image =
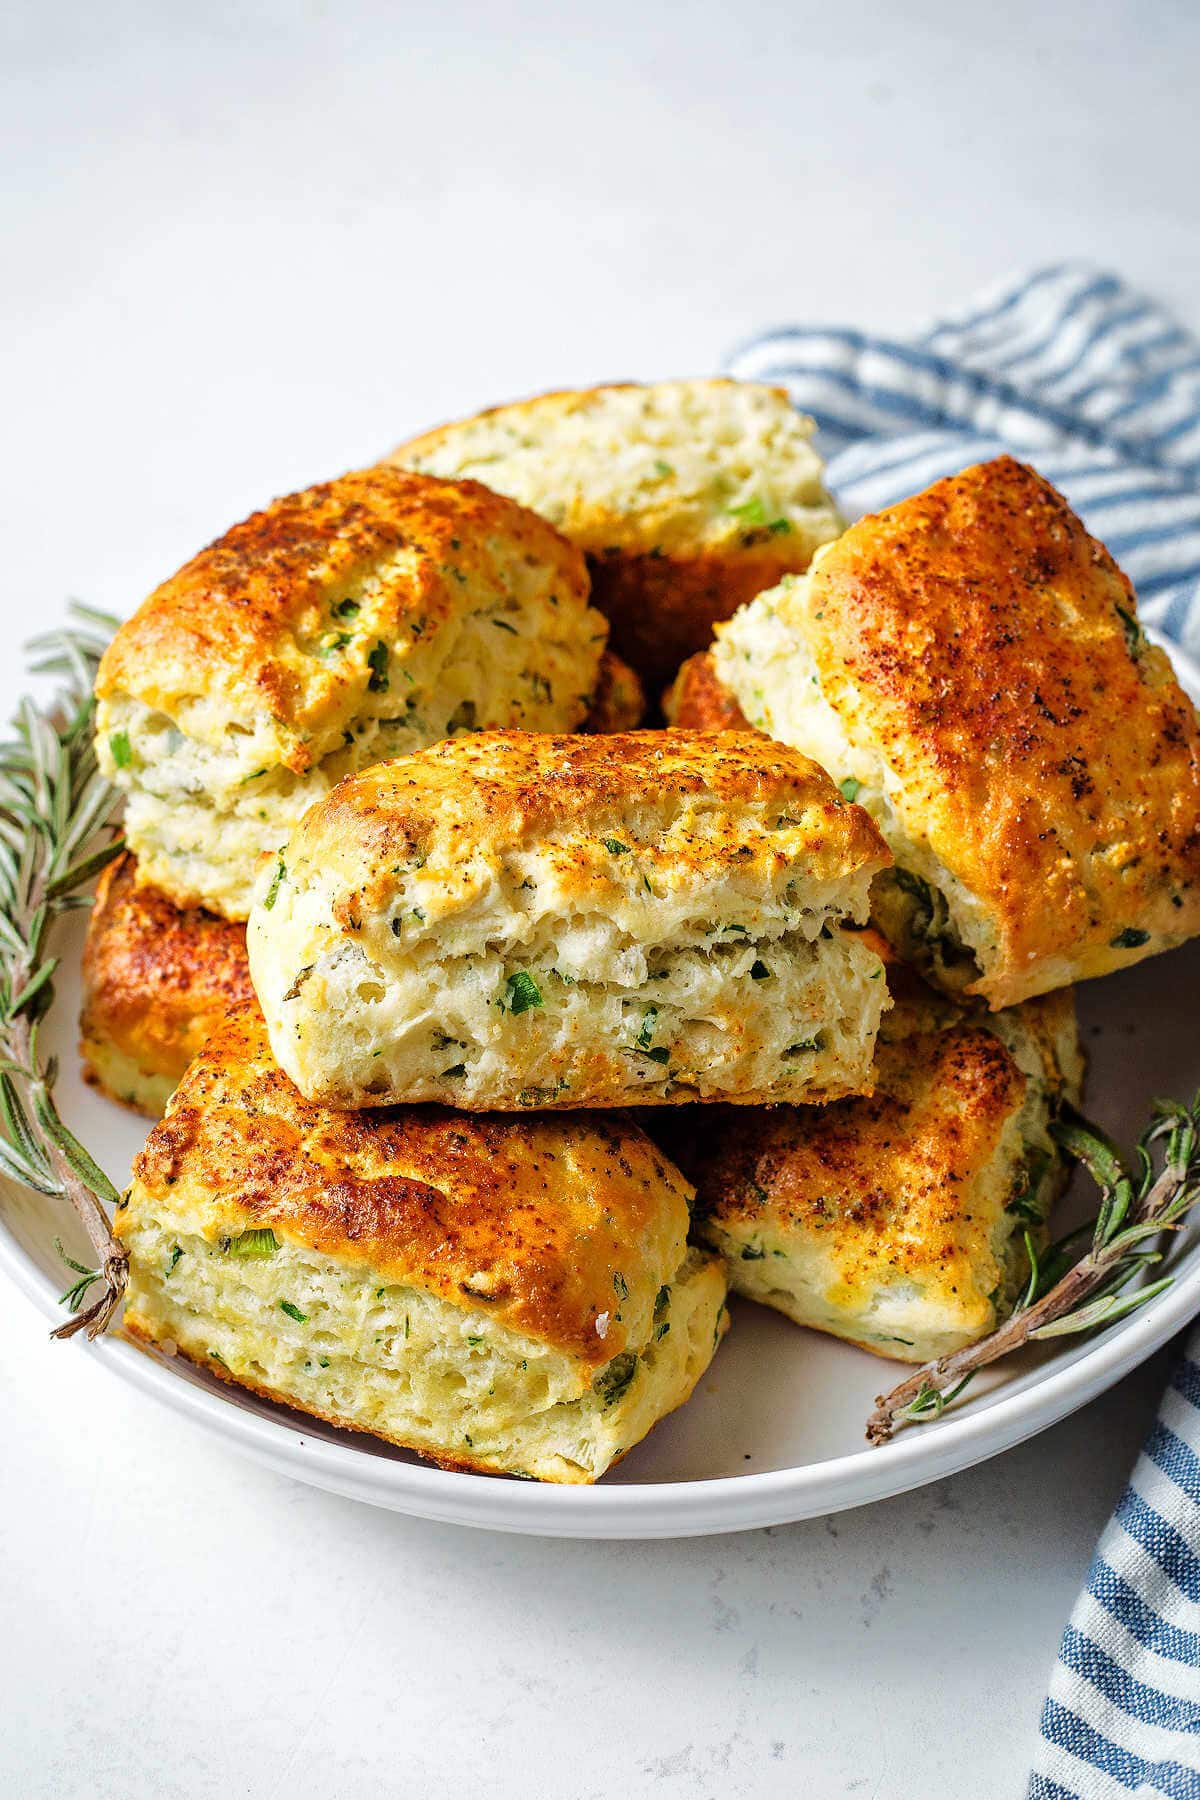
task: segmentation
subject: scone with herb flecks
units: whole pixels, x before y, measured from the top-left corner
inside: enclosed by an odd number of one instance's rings
[[[678,1103],[691,1100],[820,1101],[869,1088],[873,1042],[887,994],[879,958],[853,935],[832,929],[846,917],[865,921],[869,882],[891,859],[867,813],[847,803],[817,765],[757,734],[650,732],[598,737],[488,733],[447,742],[348,779],[308,813],[271,870],[264,872],[247,933],[252,972],[277,1058],[307,1096],[339,1107],[433,1100],[473,1110]]]
[[[375,467],[282,498],[230,530],[158,589],[118,631],[97,672],[97,744],[101,765],[126,796],[126,837],[139,862],[139,877],[182,906],[201,905],[230,919],[246,919],[258,859],[275,851],[307,808],[348,772],[455,734],[492,726],[570,732],[587,716],[607,635],[606,621],[588,604],[588,576],[580,553],[539,516],[475,483],[442,481],[392,468]]]
[[[449,1466],[573,1483],[594,1481],[688,1395],[708,1365],[727,1323],[724,1275],[715,1255],[687,1247],[689,1184],[636,1127],[622,1116],[486,1119],[430,1108],[351,1114],[308,1105],[273,1061],[260,1018],[245,1010],[230,1017],[195,1060],[140,1156],[116,1229],[131,1258],[124,1328],[136,1338],[195,1361],[224,1379],[347,1428],[369,1432]]]
[[[895,869],[875,884],[872,915],[899,949],[942,986],[982,997],[995,1008],[1130,964],[1200,932],[1200,723],[1164,652],[1145,640],[1128,580],[1054,489],[1031,469],[1005,457],[969,470],[854,526],[817,556],[811,573],[764,593],[716,632],[714,671],[754,726],[814,757],[875,817],[895,854]]]
[[[1083,1076],[1072,993],[1067,989],[997,1013],[969,1012],[927,988],[901,963],[888,964],[896,1005],[885,1017],[877,1050],[875,1093],[820,1108],[710,1109],[692,1122],[645,1114],[646,1126],[697,1182],[696,1229],[700,1238],[721,1252],[733,1290],[808,1325],[885,1356],[920,1364],[984,1337],[1007,1315],[1029,1277],[1028,1235],[1037,1252],[1045,1243],[1048,1213],[1069,1179],[1067,1165],[1048,1129],[1065,1100],[1077,1101]]]

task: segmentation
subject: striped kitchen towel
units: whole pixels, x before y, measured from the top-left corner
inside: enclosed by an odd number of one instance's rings
[[[767,331],[738,348],[727,365],[734,376],[780,383],[817,423],[831,486],[848,517],[885,506],[947,474],[1006,450],[1031,462],[1061,489],[1133,579],[1143,618],[1200,655],[1200,344],[1155,304],[1102,270],[1057,265],[1008,284],[914,338],[897,340],[845,328],[802,326]],[[1044,1708],[1027,1800],[1129,1800],[1130,1795],[1200,1800],[1200,1330],[1195,1330],[1172,1378],[1152,1432],[1100,1544],[1061,1644]]]
[[[736,377],[780,382],[817,422],[831,486],[851,518],[915,492],[941,476],[1006,450],[1030,461],[1060,488],[1134,581],[1143,618],[1200,654],[1200,344],[1156,304],[1132,292],[1114,276],[1080,267],[1055,267],[1006,285],[959,315],[909,340],[893,340],[847,328],[789,327],[766,332],[738,348],[727,365]]]

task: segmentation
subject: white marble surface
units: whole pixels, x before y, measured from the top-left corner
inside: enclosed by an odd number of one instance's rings
[[[556,6],[106,3],[24,0],[0,25],[5,279],[0,289],[5,535],[3,711],[19,691],[18,639],[75,594],[124,610],[195,547],[269,494],[362,460],[422,423],[526,390],[611,376],[701,371],[755,324],[797,315],[905,327],[1012,268],[1077,254],[1110,262],[1200,323],[1193,94],[1200,15],[1177,5],[766,4]],[[1019,1795],[1044,1677],[1082,1571],[1158,1395],[1160,1363],[1034,1443],[939,1487],[848,1516],[736,1538],[638,1546],[489,1538],[367,1511],[255,1470],[104,1377],[81,1346],[50,1347],[33,1312],[10,1294],[0,1309],[0,1790],[25,1797],[450,1796],[843,1796],[880,1800],[993,1800]]]

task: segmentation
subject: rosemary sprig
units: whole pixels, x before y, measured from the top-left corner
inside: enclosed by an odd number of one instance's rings
[[[111,823],[118,795],[98,770],[92,740],[93,684],[99,659],[118,622],[107,615],[73,604],[73,626],[35,640],[29,647],[31,672],[64,676],[63,690],[47,712],[24,698],[13,723],[13,738],[0,745],[0,1171],[41,1193],[68,1198],[81,1219],[99,1262],[92,1271],[59,1252],[78,1277],[62,1298],[74,1315],[52,1334],[65,1339],[83,1328],[91,1338],[103,1330],[125,1290],[126,1254],[113,1235],[105,1206],[119,1203],[119,1192],[60,1118],[53,1097],[58,1063],[39,1051],[38,1028],[52,1001],[58,960],[47,948],[52,928],[62,914],[90,903],[82,889],[123,847]],[[84,1304],[95,1283],[102,1284],[98,1298]]]
[[[1144,1304],[1171,1284],[1171,1275],[1128,1289],[1132,1277],[1161,1260],[1162,1252],[1149,1241],[1177,1228],[1200,1197],[1200,1094],[1189,1107],[1174,1101],[1155,1102],[1152,1123],[1139,1141],[1135,1169],[1130,1169],[1108,1136],[1070,1109],[1050,1130],[1062,1148],[1083,1164],[1100,1188],[1101,1198],[1094,1223],[1072,1232],[1039,1257],[1026,1233],[1031,1269],[1029,1284],[1010,1318],[988,1337],[951,1355],[928,1363],[878,1401],[865,1429],[869,1443],[886,1443],[898,1426],[936,1419],[962,1392],[977,1370],[1032,1342],[1087,1331],[1110,1323]],[[1090,1229],[1091,1247],[1073,1263],[1071,1253]]]

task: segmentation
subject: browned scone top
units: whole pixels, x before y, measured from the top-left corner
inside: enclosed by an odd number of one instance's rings
[[[103,871],[89,919],[82,964],[81,1052],[87,1077],[115,1097],[155,1116],[212,1028],[238,1005],[255,1004],[247,959],[244,925],[223,920],[199,908],[180,909],[158,890],[138,884],[136,860],[126,852]]]
[[[144,1214],[210,1240],[270,1226],[277,1240],[376,1271],[383,1280],[408,1284],[464,1309],[482,1308],[501,1323],[597,1368],[611,1360],[651,1315],[660,1283],[674,1275],[683,1249],[691,1187],[623,1114],[488,1117],[427,1106],[345,1113],[307,1104],[274,1063],[260,1017],[246,1008],[225,1021],[197,1057],[136,1161],[130,1206],[116,1217],[119,1235]]]
[[[687,658],[663,698],[663,710],[669,724],[676,729],[702,731],[753,730],[735,698],[717,676],[710,651],[703,651]]]
[[[821,1109],[779,1109],[757,1115],[748,1131],[743,1117],[712,1138],[699,1181],[698,1208],[718,1214],[720,1234],[747,1240],[742,1252],[758,1249],[754,1236],[769,1217],[773,1238],[807,1245],[824,1281],[824,1302],[846,1322],[840,1335],[906,1361],[901,1347],[871,1342],[858,1323],[870,1319],[872,1301],[882,1286],[909,1280],[931,1310],[951,1310],[968,1341],[990,1327],[996,1315],[986,1296],[1004,1282],[1004,1267],[992,1248],[989,1209],[976,1198],[979,1217],[963,1203],[998,1150],[1006,1124],[1022,1099],[1026,1080],[1000,1041],[985,1028],[966,1024],[923,1041],[918,1061],[905,1045],[879,1045],[876,1094]]]
[[[890,854],[873,820],[860,808],[846,804],[823,769],[809,758],[756,732],[648,732],[597,736],[484,732],[445,741],[415,755],[374,766],[343,782],[306,814],[287,846],[285,880],[306,868],[339,885],[334,915],[350,931],[364,914],[387,919],[398,866],[437,867],[439,889],[428,897],[428,920],[462,911],[476,885],[492,883],[487,860],[561,835],[554,852],[562,892],[577,899],[590,890],[611,894],[615,868],[626,864],[606,846],[605,832],[634,831],[640,810],[652,841],[640,844],[631,892],[645,875],[661,895],[692,881],[697,870],[778,875],[793,859],[813,881],[825,882],[890,864]]]
[[[1082,1070],[1070,989],[1040,997],[1008,1012],[972,1018],[893,963],[895,1006],[876,1048],[876,1091],[828,1106],[708,1112],[688,1132],[677,1119],[649,1129],[697,1182],[696,1229],[726,1255],[732,1286],[798,1320],[899,1360],[919,1362],[979,1338],[1003,1317],[1027,1271],[1023,1233],[1042,1241],[1045,1219],[1067,1176],[1046,1131],[1063,1098],[1077,1099]]]
[[[586,605],[588,578],[581,553],[539,516],[474,481],[450,482],[387,466],[355,471],[274,501],[224,533],[157,589],[118,632],[102,660],[95,689],[100,700],[124,692],[174,718],[203,691],[217,736],[229,717],[259,713],[273,724],[278,761],[301,774],[337,744],[378,677],[371,648],[431,639],[461,611],[463,592],[503,590],[495,546],[502,545],[506,565],[520,558],[559,569],[562,588],[578,608]],[[188,730],[205,737],[205,715],[189,707]],[[336,609],[343,594],[355,596],[351,627]]]
[[[956,1182],[990,1154],[999,1127],[1023,1089],[1025,1080],[1000,1041],[987,1027],[965,1024],[933,1034],[933,1053],[915,1068],[911,1050],[902,1040],[878,1044],[876,1093],[819,1109],[779,1108],[712,1121],[706,1137],[720,1136],[715,1154],[706,1154],[699,1178],[700,1204],[719,1194],[723,1218],[751,1221],[761,1214],[763,1188],[789,1225],[801,1219],[837,1234],[842,1224],[869,1229],[872,1237],[858,1254],[863,1264],[879,1253],[901,1270],[916,1251],[923,1261],[955,1253],[944,1232],[960,1223]],[[903,1232],[895,1233],[897,1125],[908,1119],[919,1097],[928,1100],[926,1115],[903,1135],[903,1150],[909,1182]],[[935,1245],[931,1229],[943,1235]],[[881,1165],[889,1178],[880,1183]]]
[[[1030,468],[1006,456],[967,471],[852,527],[819,557],[799,602],[821,685],[850,742],[875,752],[891,772],[888,788],[902,825],[982,900],[998,940],[994,964],[978,987],[997,1008],[1028,992],[1107,970],[1200,932],[1200,725],[1164,654],[1140,633],[1131,584],[1054,488]]]

